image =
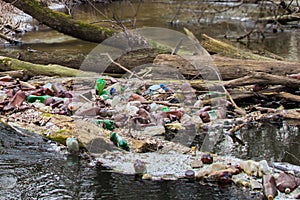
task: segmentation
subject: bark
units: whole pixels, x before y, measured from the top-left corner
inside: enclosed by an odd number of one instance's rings
[[[234,47],[234,46],[216,39],[210,37],[205,34],[202,34],[200,43],[209,53],[213,54],[217,54],[223,56],[234,58],[244,59],[257,60],[263,60],[267,61],[274,60],[274,58],[271,58],[252,53],[251,51],[245,50],[238,48]]]
[[[246,60],[234,59],[226,57],[217,56],[213,56],[215,66],[218,67],[218,68],[223,79],[226,80],[234,79],[246,76],[250,74],[251,73],[260,72],[264,72],[270,74],[284,76],[290,74],[295,74],[300,73],[300,64],[297,62],[282,61],[274,60]]]
[[[3,0],[4,2],[9,3],[26,13],[30,15],[37,20],[42,23],[62,33],[84,40],[99,43],[103,41],[112,35],[114,31],[108,28],[98,26],[90,24],[85,23],[77,20],[72,19],[71,17],[63,13],[54,11],[46,7],[35,0]]]
[[[4,71],[25,70],[28,74],[30,76],[38,76],[42,75],[47,76],[63,76],[67,77],[74,76],[97,76],[98,74],[91,72],[85,72],[80,70],[74,69],[69,68],[58,65],[46,65],[34,64],[26,62],[11,58],[0,56],[0,70]]]
[[[281,24],[284,24],[289,22],[298,21],[300,20],[300,14],[298,13],[295,13],[287,15],[271,16],[260,18],[256,21],[258,22],[261,23],[270,23],[277,22]]]
[[[0,77],[5,76],[9,76],[13,78],[17,78],[23,80],[28,80],[30,76],[30,73],[28,71],[24,70],[19,70],[15,71],[10,71],[0,72]]]
[[[0,34],[0,40],[1,38],[5,40],[11,44],[16,45],[21,44],[21,42],[13,39],[1,33]]]
[[[229,58],[224,57],[220,56],[212,56],[213,60],[210,62],[211,66],[215,66],[223,80],[228,80],[240,78],[256,72],[263,72],[275,75],[280,75],[295,74],[300,73],[300,64],[295,62],[291,62],[272,60],[245,60]],[[177,55],[163,54],[159,54],[154,61],[154,63],[159,64],[171,66],[178,70],[182,74],[186,77],[192,77],[199,74],[199,78],[209,72],[205,64],[202,69],[196,70],[187,60]],[[189,60],[198,59],[191,57],[187,59]],[[201,74],[198,73],[201,72]]]
[[[279,76],[265,73],[259,72],[248,76],[230,81],[229,81],[223,86],[230,87],[240,86],[257,84],[264,85],[281,85],[286,86],[292,88],[299,88],[300,86],[300,80],[287,77]]]

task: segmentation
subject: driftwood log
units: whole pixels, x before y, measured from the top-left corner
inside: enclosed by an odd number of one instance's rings
[[[85,72],[80,70],[68,68],[63,66],[57,65],[45,65],[35,64],[18,60],[19,59],[16,59],[0,56],[0,70],[3,71],[25,70],[28,76],[38,76],[42,75],[47,76],[64,76],[68,77],[73,76],[97,76],[98,74],[91,72]]]
[[[263,72],[276,75],[284,75],[300,73],[300,64],[295,62],[279,61],[272,60],[274,61],[246,60],[236,59],[218,56],[212,56],[213,60],[212,59],[211,65],[216,67],[220,75],[223,80],[229,80],[238,78],[246,76],[252,73],[259,72]],[[205,64],[202,69],[196,70],[194,66],[193,66],[186,60],[181,58],[180,56],[167,54],[160,54],[155,58],[154,63],[159,64],[173,66],[178,69],[180,73],[186,76],[194,76],[200,73],[205,73]],[[194,58],[189,58],[190,61]],[[197,77],[201,79],[201,76]]]
[[[208,64],[217,68],[223,80],[229,80],[243,77],[255,72],[263,72],[275,75],[284,75],[300,73],[300,64],[297,62],[283,61],[279,61],[277,57],[271,58],[255,54],[249,51],[239,49],[231,45],[212,38],[203,34],[201,44],[208,52],[214,53],[211,60],[207,60]],[[199,69],[197,70],[187,61],[198,59],[195,55],[188,58],[184,58],[159,49],[142,49],[137,51],[131,51],[117,59],[116,62],[131,70],[137,66],[140,66],[147,63],[164,64],[175,68],[180,73],[189,78],[199,75]],[[9,51],[1,50],[0,54],[7,57],[16,58],[20,60],[44,65],[53,64],[61,65],[76,69],[80,69],[85,57],[84,53],[75,52],[70,55],[59,52],[58,53],[52,52],[39,51],[29,52],[28,50],[19,50]],[[124,70],[113,64],[112,64],[104,71],[109,74],[125,74]],[[6,69],[1,60],[6,59],[2,56],[0,59],[0,70],[15,70],[11,67]],[[205,72],[206,65],[203,65],[200,74]],[[83,69],[93,71],[93,66]],[[14,65],[13,63],[20,63],[16,61],[11,64]],[[200,76],[196,78],[201,78]]]

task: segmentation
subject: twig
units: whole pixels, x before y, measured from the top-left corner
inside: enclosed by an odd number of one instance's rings
[[[291,156],[300,164],[300,159],[298,158],[296,158],[298,157],[293,154],[287,151],[284,151],[284,153],[286,153]]]
[[[104,55],[108,57],[111,62],[119,67],[129,73],[133,76],[141,80],[143,80],[143,79],[128,69],[120,64],[114,61],[108,53],[102,53],[99,55]]]
[[[14,130],[20,134],[24,136],[29,136],[29,135],[25,133],[13,123],[12,122],[8,122],[7,125]]]
[[[154,103],[164,105],[170,107],[180,107],[182,106],[178,104],[174,104],[162,101],[144,101],[140,103],[145,104],[150,104]]]
[[[177,44],[176,45],[171,54],[172,55],[177,54],[177,53],[179,50],[181,46],[182,42],[184,38],[181,38]]]
[[[224,86],[222,86],[224,91],[225,91],[226,96],[228,97],[230,101],[233,105],[235,107],[236,111],[237,112],[242,115],[245,115],[246,113],[246,111],[238,106],[234,101],[230,94]]]
[[[137,17],[142,1],[143,0],[140,0],[137,8],[135,11],[135,13],[133,17],[134,19],[132,24],[132,28],[135,28],[136,26]]]
[[[21,44],[21,42],[8,37],[5,35],[1,33],[0,34],[0,38],[1,38],[7,41],[11,44],[16,45]]]

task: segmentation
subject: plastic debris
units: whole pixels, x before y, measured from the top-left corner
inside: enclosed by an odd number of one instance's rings
[[[101,95],[106,85],[106,81],[100,78],[101,79],[97,79],[95,86],[96,93],[97,95]]]
[[[124,150],[129,151],[130,149],[128,144],[126,140],[121,137],[120,135],[115,132],[113,132],[112,134],[111,132],[110,139],[117,147],[118,147]]]
[[[269,175],[264,175],[263,178],[263,188],[264,194],[268,200],[273,200],[278,194],[278,192],[276,188],[275,179],[273,175],[267,174]]]
[[[78,153],[79,151],[79,144],[77,139],[73,137],[70,137],[66,139],[66,144],[69,152],[72,153]]]
[[[201,156],[201,161],[205,164],[209,164],[213,163],[213,157],[209,154],[205,154]]]
[[[134,169],[136,174],[146,174],[147,172],[146,163],[139,159],[137,159],[134,164]]]
[[[114,121],[110,120],[96,120],[94,121],[98,124],[102,124],[104,126],[102,127],[108,130],[114,130],[115,129],[115,125]]]

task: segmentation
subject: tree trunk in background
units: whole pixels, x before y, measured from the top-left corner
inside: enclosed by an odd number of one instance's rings
[[[63,13],[54,11],[42,5],[35,0],[3,0],[4,2],[9,3],[26,13],[30,15],[37,20],[42,23],[62,33],[84,40],[93,42],[100,43],[112,35],[114,31],[108,28],[98,26],[86,23],[73,19],[69,16]]]

